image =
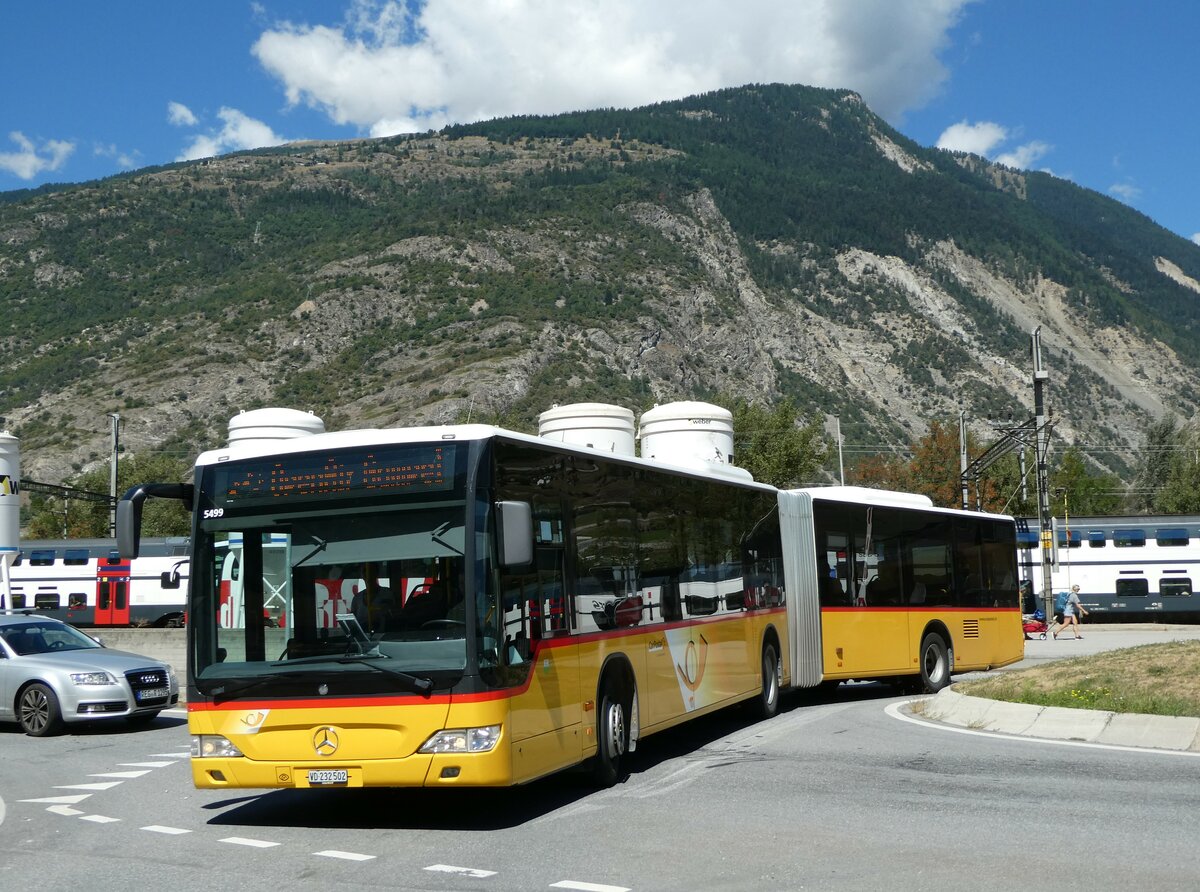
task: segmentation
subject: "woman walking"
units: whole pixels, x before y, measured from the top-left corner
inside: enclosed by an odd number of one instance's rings
[[[1058,638],[1059,633],[1069,626],[1073,629],[1075,639],[1082,639],[1083,636],[1079,633],[1080,623],[1080,615],[1087,615],[1088,613],[1079,600],[1079,585],[1073,585],[1068,596],[1063,612],[1063,625],[1054,632],[1054,639]]]

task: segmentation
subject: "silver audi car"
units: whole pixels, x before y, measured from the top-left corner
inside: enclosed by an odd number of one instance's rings
[[[72,626],[54,618],[34,614],[0,613],[0,721],[17,721],[28,735],[45,736],[60,732],[66,723],[121,719],[133,724],[149,723],[163,709],[178,703],[178,682],[169,665],[153,659],[105,647]]]

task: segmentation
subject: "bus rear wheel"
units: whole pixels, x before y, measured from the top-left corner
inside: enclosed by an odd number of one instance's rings
[[[597,785],[604,788],[613,786],[620,778],[622,758],[628,750],[629,738],[629,727],[625,704],[612,684],[608,681],[605,685],[597,718],[597,736],[598,750],[594,759],[593,774]]]
[[[760,719],[768,719],[773,717],[778,713],[780,700],[780,679],[782,672],[782,665],[774,644],[768,641],[763,647],[761,668],[762,672],[762,688],[754,703],[754,714]]]
[[[930,632],[924,638],[921,645],[919,661],[921,686],[925,693],[935,693],[946,687],[950,679],[950,660],[948,648],[943,637],[935,632]]]

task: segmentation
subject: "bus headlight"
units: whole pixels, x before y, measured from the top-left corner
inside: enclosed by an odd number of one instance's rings
[[[418,751],[424,754],[451,753],[471,753],[490,752],[496,745],[500,737],[501,725],[493,725],[473,728],[448,729],[437,732],[422,745]]]
[[[223,736],[215,735],[194,735],[191,739],[191,756],[195,758],[239,758],[244,755],[233,743]]]

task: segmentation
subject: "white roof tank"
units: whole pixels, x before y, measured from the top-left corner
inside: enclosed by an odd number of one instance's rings
[[[239,413],[228,421],[229,447],[235,448],[249,445],[290,439],[324,433],[325,429],[322,419],[312,413],[286,408],[263,408]]]
[[[540,437],[568,444],[587,447],[618,455],[635,456],[635,430],[634,415],[631,410],[619,406],[600,403],[578,403],[562,406],[555,406],[538,416],[538,433]]]
[[[19,491],[20,469],[19,439],[8,432],[0,432],[0,560],[10,567],[19,552],[20,546],[20,498]]]
[[[733,414],[722,407],[702,402],[680,401],[654,407],[641,415],[639,435],[642,457],[668,464],[689,466],[704,465],[731,465],[733,461]]]

